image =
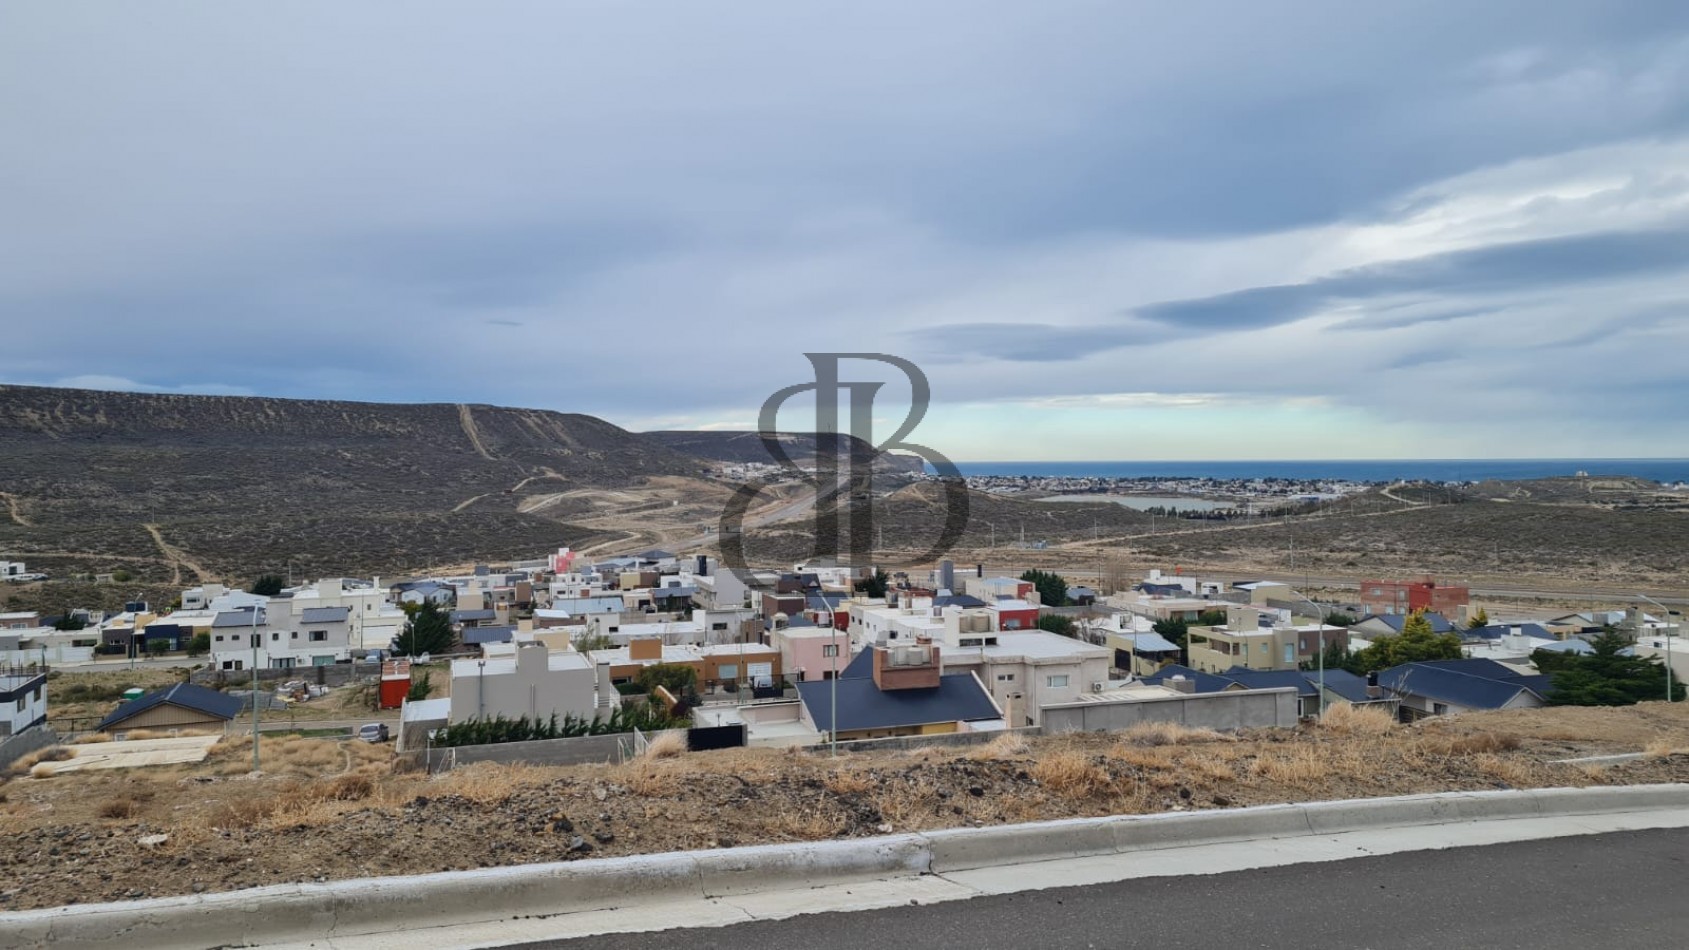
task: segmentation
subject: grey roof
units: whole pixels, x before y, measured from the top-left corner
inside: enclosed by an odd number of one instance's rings
[[[234,718],[242,708],[241,700],[218,691],[188,683],[181,682],[162,690],[158,690],[121,705],[98,724],[97,730],[102,730],[160,705],[170,704],[201,712],[226,720]]]
[[[965,594],[938,595],[933,598],[933,606],[940,608],[951,606],[966,608],[981,607],[986,606],[986,601],[974,596]]]
[[[213,628],[246,627],[254,626],[254,611],[250,610],[220,611],[212,622]],[[266,621],[265,611],[257,610],[257,625],[262,626]]]
[[[1220,692],[1233,685],[1233,681],[1227,678],[1206,673],[1177,664],[1170,664],[1151,676],[1143,677],[1141,681],[1154,685],[1164,685],[1175,676],[1182,676],[1187,680],[1194,681],[1196,692]]]
[[[1175,652],[1179,650],[1179,646],[1161,635],[1153,632],[1126,634],[1120,636],[1133,642],[1133,653],[1154,653]]]
[[[452,624],[470,621],[490,620],[496,618],[496,612],[491,609],[464,609],[462,610],[454,610],[449,613],[449,619]]]
[[[1218,675],[1248,689],[1295,688],[1300,695],[1317,697],[1318,689],[1301,670],[1257,670],[1239,667],[1235,667]]]
[[[350,613],[350,608],[346,606],[337,606],[335,607],[317,607],[305,608],[301,613],[300,618],[302,623],[335,623],[347,621]]]
[[[841,678],[835,681],[811,681],[797,684],[800,698],[818,729],[823,732],[834,732],[833,693],[837,690],[837,732],[906,727],[935,723],[997,719],[1002,715],[977,679],[971,673],[943,674],[937,687],[881,691],[871,677]]]
[[[1410,615],[1400,614],[1375,614],[1361,619],[1358,623],[1364,623],[1371,620],[1376,620],[1398,633],[1402,630],[1404,624]],[[1440,614],[1432,612],[1426,612],[1424,616],[1431,626],[1434,633],[1444,633],[1453,631],[1455,626]]]
[[[1380,684],[1396,693],[1418,695],[1474,709],[1500,709],[1523,692],[1529,692],[1541,699],[1539,689],[1546,689],[1545,677],[1522,677],[1515,675],[1504,678],[1492,678],[1457,668],[1426,663],[1408,663],[1378,673]]]
[[[697,588],[692,586],[679,586],[673,587],[652,588],[651,592],[653,599],[691,598],[696,592]]]
[[[1325,689],[1352,703],[1363,703],[1377,700],[1367,695],[1365,678],[1339,668],[1327,668],[1324,672],[1324,683]],[[1317,687],[1320,675],[1318,671],[1304,671],[1303,675]]]
[[[464,630],[462,636],[462,642],[466,645],[478,645],[486,643],[502,643],[511,642],[516,629],[515,625],[503,625],[472,628]]]
[[[640,553],[636,556],[646,560],[657,560],[672,559],[677,556],[670,552],[655,548]]]
[[[1594,653],[1594,648],[1586,640],[1576,637],[1563,641],[1551,641],[1537,645],[1534,649],[1557,653],[1570,653],[1582,655]]]

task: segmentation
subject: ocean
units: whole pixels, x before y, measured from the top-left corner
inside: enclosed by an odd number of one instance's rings
[[[962,475],[991,475],[1120,478],[1182,477],[1224,479],[1280,478],[1301,480],[1328,479],[1362,482],[1382,482],[1398,480],[1422,480],[1435,482],[1532,479],[1575,475],[1581,471],[1593,475],[1627,475],[1665,483],[1689,482],[1689,459],[1461,459],[1413,460],[1334,460],[1025,462],[956,462]]]

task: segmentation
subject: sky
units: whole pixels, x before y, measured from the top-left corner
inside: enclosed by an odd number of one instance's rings
[[[962,0],[815,2],[215,2],[16,2],[0,12],[0,382],[125,390],[409,402],[468,402],[592,413],[628,428],[752,428],[771,393],[815,378],[805,353],[889,353],[921,367],[932,402],[909,439],[958,460],[1559,457],[1689,456],[1689,4],[1678,2],[1105,2]],[[842,363],[841,377],[889,380],[872,413],[879,439],[907,417],[910,387],[886,364]],[[783,429],[815,425],[801,398],[778,417]]]

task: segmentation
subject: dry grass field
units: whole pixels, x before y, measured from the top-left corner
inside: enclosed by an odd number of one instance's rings
[[[1008,735],[982,746],[841,755],[763,750],[687,754],[672,746],[627,764],[544,768],[482,764],[434,777],[394,769],[385,746],[300,738],[265,739],[263,775],[251,776],[248,739],[220,741],[201,764],[54,775],[51,752],[13,768],[0,789],[0,861],[10,869],[0,908],[9,909],[242,888],[274,883],[410,873],[770,842],[815,840],[947,827],[1437,791],[1689,781],[1689,704],[1621,708],[1565,708],[1476,715],[1401,727],[1379,717],[1334,710],[1321,726],[1227,734],[1160,726],[1119,733],[1025,739]],[[1621,752],[1648,752],[1645,758],[1608,766],[1554,764],[1559,758]],[[153,848],[137,842],[156,833],[170,837]]]

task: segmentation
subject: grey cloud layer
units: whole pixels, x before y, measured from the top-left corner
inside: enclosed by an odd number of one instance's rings
[[[471,10],[422,3],[303,3],[268,9],[192,3],[105,6],[9,5],[0,10],[0,121],[24,147],[0,152],[0,321],[8,323],[3,378],[387,400],[454,399],[548,406],[634,418],[685,410],[740,414],[772,389],[802,377],[804,350],[898,348],[931,367],[939,399],[1034,398],[1137,387],[1179,392],[1251,388],[1241,375],[1196,374],[1164,355],[1199,337],[1220,359],[1254,352],[1251,337],[1342,306],[1349,329],[1297,343],[1381,374],[1363,387],[1326,379],[1329,395],[1361,404],[1395,397],[1386,375],[1455,370],[1476,355],[1442,359],[1461,335],[1499,340],[1527,318],[1546,328],[1525,342],[1648,355],[1671,340],[1689,220],[1647,231],[1595,223],[1574,237],[1497,236],[1473,249],[1292,277],[1214,278],[1122,309],[1092,303],[1109,270],[1041,276],[1033,265],[1089,243],[1212,242],[1398,219],[1441,197],[1415,191],[1473,170],[1600,145],[1689,135],[1689,7],[1679,3],[1492,2],[1119,5],[1111,2],[794,4],[750,1],[728,5],[495,3]],[[1511,406],[1526,374],[1497,366],[1494,406]],[[1493,391],[1471,374],[1470,400]],[[1541,296],[1577,297],[1578,313]],[[1610,286],[1605,304],[1578,292]]]

